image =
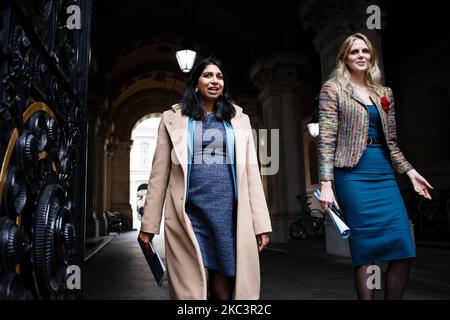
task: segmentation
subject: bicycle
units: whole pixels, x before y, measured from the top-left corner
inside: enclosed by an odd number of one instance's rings
[[[321,211],[317,209],[311,209],[310,207],[311,203],[307,201],[311,196],[298,195],[300,196],[296,196],[301,204],[301,206],[297,220],[292,223],[289,228],[291,237],[295,239],[304,239],[308,237],[319,236],[323,236],[325,233],[324,223],[324,219],[323,215]]]
[[[120,235],[124,229],[124,225],[122,216],[119,212],[115,211],[113,211],[105,210],[105,215],[108,222],[108,233],[112,232],[116,232]]]
[[[442,239],[450,237],[450,194],[449,190],[433,190],[432,194],[433,198],[432,200],[425,199],[416,194],[413,190],[407,190],[403,192],[405,203],[409,216],[414,224],[417,239]]]

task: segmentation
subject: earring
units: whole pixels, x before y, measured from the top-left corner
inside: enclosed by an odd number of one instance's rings
[[[198,92],[198,88],[197,87],[194,89],[195,93],[197,93]]]

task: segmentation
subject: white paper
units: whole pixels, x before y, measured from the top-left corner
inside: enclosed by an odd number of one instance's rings
[[[307,126],[309,133],[312,137],[317,137],[319,134],[319,124],[317,123],[308,123]]]
[[[338,215],[330,208],[328,208],[328,212],[330,216],[331,219],[335,225],[339,232],[342,238],[348,238],[350,235],[350,229]],[[317,188],[314,192],[315,197],[319,200],[320,198],[320,192]]]

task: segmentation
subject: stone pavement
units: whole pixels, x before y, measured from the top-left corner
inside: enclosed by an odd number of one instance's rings
[[[261,273],[262,279],[261,300],[354,300],[355,296],[353,284],[353,271],[351,260],[347,258],[332,256],[325,253],[325,245],[323,239],[309,239],[293,241],[286,244],[273,244],[261,254]],[[84,279],[84,299],[96,299],[157,300],[170,299],[166,277],[163,282],[163,286],[159,288],[154,281],[136,240],[138,232],[134,231],[114,236],[112,240],[93,256],[85,262]],[[409,300],[435,300],[450,299],[450,250],[418,247],[417,252],[417,258],[413,266],[409,283],[404,299]],[[159,252],[164,259],[163,236],[155,236],[155,242]],[[377,290],[376,299],[382,299],[383,295],[382,290]],[[384,264],[381,269],[386,269]]]

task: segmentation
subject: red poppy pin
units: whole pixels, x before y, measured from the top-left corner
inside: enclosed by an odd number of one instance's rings
[[[382,96],[381,99],[381,103],[382,109],[386,112],[388,112],[390,108],[390,101],[384,96]]]

